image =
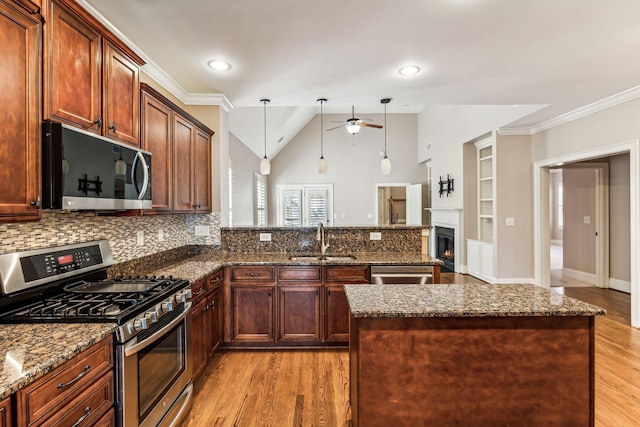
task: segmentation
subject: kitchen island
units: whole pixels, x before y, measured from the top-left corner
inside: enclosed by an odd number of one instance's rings
[[[605,314],[604,309],[531,285],[398,285],[344,286],[350,309],[350,378],[353,426],[486,425],[594,425],[594,316]]]

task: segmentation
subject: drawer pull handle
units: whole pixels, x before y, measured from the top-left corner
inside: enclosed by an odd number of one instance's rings
[[[194,295],[195,296],[197,296],[203,293],[204,292],[204,288],[200,288]]]
[[[211,281],[211,283],[216,283],[220,281],[221,279],[221,277],[219,276],[214,277]]]
[[[91,414],[92,410],[92,408],[88,407],[86,407],[84,411],[85,411],[85,414],[78,419],[72,426],[73,427],[77,427]]]
[[[247,276],[254,277],[260,276],[260,273],[254,272],[249,272],[244,274]]]
[[[57,386],[58,389],[70,386],[77,382],[89,372],[91,368],[89,365],[85,365],[84,370],[73,379],[70,381],[66,383],[58,383]]]

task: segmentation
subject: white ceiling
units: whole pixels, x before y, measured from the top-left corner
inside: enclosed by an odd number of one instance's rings
[[[318,112],[316,98],[329,98],[324,112],[348,114],[353,104],[357,113],[382,113],[381,98],[392,97],[388,113],[415,113],[434,105],[548,105],[510,125],[516,127],[528,127],[640,85],[640,0],[306,0],[80,0],[81,4],[94,8],[150,61],[148,68],[160,68],[182,93],[175,95],[183,99],[222,93],[234,107],[230,114],[230,130],[262,157],[264,139],[261,98],[269,98],[269,135],[285,136],[285,144]],[[214,72],[207,67],[208,60],[225,59],[233,65],[229,72]],[[397,69],[406,64],[417,64],[423,71],[414,77],[400,77]]]

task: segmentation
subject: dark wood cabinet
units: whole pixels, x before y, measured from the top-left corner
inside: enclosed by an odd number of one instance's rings
[[[215,133],[184,111],[146,83],[141,83],[141,147],[153,154],[152,173],[153,209],[144,211],[144,214],[175,213],[210,213],[212,208],[211,165],[211,137]]]
[[[207,301],[209,309],[208,316],[209,314],[209,335],[208,333],[209,340],[207,350],[210,358],[214,354],[217,349],[221,346],[223,338],[223,330],[224,314],[222,300],[222,287],[218,286],[211,294],[208,298]]]
[[[206,366],[208,353],[207,352],[207,314],[206,310],[207,302],[207,298],[201,298],[198,302],[194,302],[192,310],[192,349],[193,371],[193,377],[195,378],[199,376]]]
[[[151,170],[153,199],[151,210],[145,210],[144,214],[163,213],[172,213],[173,187],[172,180],[173,176],[172,131],[172,111],[170,107],[160,101],[148,92],[143,90],[141,96],[141,148],[152,153],[153,158]]]
[[[324,339],[326,342],[339,343],[348,343],[349,339],[349,323],[350,315],[349,308],[343,286],[343,284],[366,284],[370,283],[370,267],[365,265],[347,266],[325,266],[325,294]]]
[[[80,421],[87,425],[92,425],[98,421],[113,408],[114,397],[113,350],[112,338],[108,337],[84,351],[65,363],[31,384],[20,390],[14,395],[15,399],[16,418],[18,427],[53,425],[75,425]]]
[[[321,331],[321,298],[320,296],[321,284],[301,284],[297,285],[289,284],[278,286],[278,307],[279,319],[278,326],[278,341],[294,341],[319,342],[322,340]]]
[[[275,286],[271,285],[260,285],[243,284],[239,285],[231,285],[231,293],[232,341],[239,342],[271,342],[275,341],[274,314],[274,298]]]
[[[104,135],[133,145],[139,145],[140,98],[139,81],[139,66],[130,59],[116,47],[107,41],[103,42],[103,59],[104,63],[103,72],[103,117]]]
[[[192,311],[192,341],[193,365],[193,377],[196,378],[203,372],[211,358],[222,343],[224,320],[223,312],[222,287],[224,270],[219,270],[191,284],[193,306]]]
[[[15,2],[0,0],[0,49],[2,60],[0,68],[0,102],[3,112],[0,116],[0,164],[0,221],[38,220],[41,216],[40,203],[41,188],[40,179],[40,130],[41,50],[41,26],[38,14],[31,14]]]
[[[140,101],[139,94],[139,66],[145,62],[120,42],[116,45],[114,36],[84,10],[72,2],[65,0],[54,0],[45,9],[46,22],[44,68],[45,72],[44,91],[44,117],[52,120],[61,121],[138,147],[139,141]]]
[[[9,427],[12,425],[11,410],[11,398],[9,397],[0,402],[0,427]]]

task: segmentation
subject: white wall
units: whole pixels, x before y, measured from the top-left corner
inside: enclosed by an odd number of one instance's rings
[[[417,115],[403,114],[387,114],[387,153],[392,163],[392,174],[382,175],[380,171],[381,153],[384,148],[384,129],[363,128],[354,138],[343,129],[324,132],[324,156],[328,163],[328,174],[322,175],[317,174],[317,166],[320,155],[320,115],[313,118],[272,161],[271,175],[268,180],[269,202],[269,216],[271,225],[277,218],[277,184],[334,184],[334,211],[337,216],[333,225],[341,226],[358,225],[371,225],[375,223],[375,218],[368,218],[369,214],[373,215],[377,196],[374,190],[374,183],[396,183],[401,182],[426,183],[427,177],[426,165],[418,163],[416,156],[418,149],[418,134]],[[345,122],[345,115],[324,115],[325,130]],[[367,114],[364,118],[371,119],[373,123],[384,124],[384,115],[376,114]]]
[[[630,236],[630,202],[629,198],[630,190],[630,157],[627,153],[622,155],[614,156],[609,159],[610,167],[609,166],[610,226],[609,232],[610,246],[610,277],[616,279],[628,282],[631,280],[630,275],[630,247],[631,243]]]
[[[232,201],[233,221],[232,226],[241,226],[254,225],[254,173],[259,171],[260,158],[237,138],[232,134],[229,135],[229,156],[231,160],[233,175],[233,190],[231,195]]]

